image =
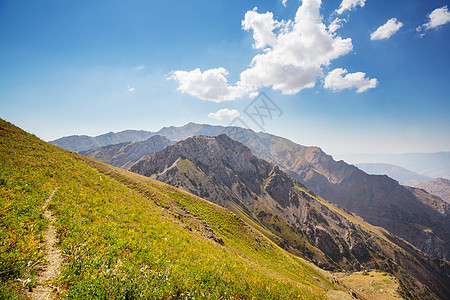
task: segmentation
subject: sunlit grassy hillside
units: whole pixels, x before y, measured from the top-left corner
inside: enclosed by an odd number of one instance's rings
[[[34,280],[39,268],[46,264],[42,233],[48,222],[43,215],[42,205],[54,190],[50,208],[57,218],[56,225],[64,260],[61,276],[53,284],[60,288],[62,297],[73,299],[125,299],[142,298],[177,299],[194,298],[217,299],[284,299],[293,298],[308,299],[323,298],[327,291],[336,288],[317,271],[299,259],[282,250],[227,210],[197,197],[156,181],[145,180],[145,184],[137,184],[144,178],[82,157],[50,145],[0,119],[0,298],[27,298],[27,285],[32,287],[36,284]]]

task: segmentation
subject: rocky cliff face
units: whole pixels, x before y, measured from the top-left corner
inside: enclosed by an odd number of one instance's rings
[[[322,267],[352,270],[364,268],[380,268],[397,275],[404,282],[410,282],[400,271],[404,269],[415,274],[417,280],[435,290],[439,290],[444,281],[448,280],[446,272],[436,263],[412,248],[406,251],[389,240],[397,239],[386,232],[382,233],[375,229],[364,229],[371,227],[362,220],[337,208],[317,197],[298,181],[293,179],[278,167],[254,156],[249,148],[225,135],[214,137],[200,136],[189,138],[141,160],[131,167],[131,171],[154,178],[185,190],[230,209],[244,217],[248,218],[270,238],[286,249],[294,253],[306,256]],[[445,277],[433,288],[433,283],[440,275]]]
[[[116,144],[93,149],[86,151],[81,151],[80,154],[96,159],[120,168],[127,169],[133,164],[142,158],[149,156],[163,149],[167,146],[173,144],[171,141],[164,137],[157,135],[141,142],[132,142]]]

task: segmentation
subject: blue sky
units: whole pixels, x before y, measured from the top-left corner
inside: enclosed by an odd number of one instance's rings
[[[0,116],[45,140],[76,134],[96,135],[107,132],[129,129],[159,130],[163,126],[180,126],[190,122],[228,125],[232,120],[218,120],[207,116],[230,118],[239,114],[252,129],[259,130],[242,110],[253,101],[255,93],[265,92],[284,113],[267,121],[263,128],[268,132],[287,137],[300,144],[321,146],[329,154],[427,152],[450,151],[450,26],[446,0],[386,0],[303,1],[287,0],[284,6],[281,0],[267,1],[14,1],[0,1]],[[390,24],[401,25],[397,31],[388,24],[380,36],[385,39],[371,39],[371,34],[394,17]],[[334,32],[329,26],[335,18],[344,19]],[[312,40],[318,45],[312,48],[306,45],[321,27],[321,35]],[[319,7],[320,19],[307,19],[314,11],[314,5]],[[336,49],[338,55],[329,49],[334,40]],[[254,57],[260,57],[259,65],[252,64]],[[304,12],[295,19],[302,5]]]

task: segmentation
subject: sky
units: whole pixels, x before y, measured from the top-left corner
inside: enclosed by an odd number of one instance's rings
[[[156,131],[165,126],[181,126],[189,122],[225,125],[233,124],[286,137],[300,144],[319,146],[329,154],[433,152],[450,151],[450,14],[447,0],[317,0],[229,1],[207,0],[177,1],[37,1],[1,0],[0,5],[0,117],[47,141],[73,134],[99,135],[106,132],[133,129]]]

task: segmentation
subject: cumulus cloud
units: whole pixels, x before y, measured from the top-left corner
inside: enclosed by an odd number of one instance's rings
[[[358,93],[361,93],[369,89],[376,87],[378,83],[377,79],[373,79],[365,78],[366,74],[362,72],[351,73],[347,73],[347,69],[337,68],[332,71],[326,76],[325,81],[324,87],[331,90],[338,91],[346,89],[356,88]],[[345,76],[342,75],[346,74]]]
[[[258,14],[256,6],[252,11],[248,11],[245,15],[244,19],[242,22],[242,26],[244,30],[253,30],[253,38],[255,42],[253,47],[257,49],[261,49],[267,46],[273,45],[276,40],[276,36],[273,30],[281,25],[273,19],[273,15],[270,11],[263,14]]]
[[[288,0],[282,0],[282,4],[285,8],[286,7],[287,1]]]
[[[373,40],[378,40],[387,39],[389,38],[399,30],[403,25],[403,23],[399,21],[395,18],[390,18],[385,24],[381,26],[374,32],[370,35],[372,41]]]
[[[447,5],[442,7],[434,10],[428,15],[428,19],[427,23],[424,24],[416,29],[419,32],[426,31],[435,28],[437,28],[450,22],[450,13],[448,10]]]
[[[305,88],[312,88],[319,77],[323,74],[322,67],[329,65],[331,61],[350,52],[353,48],[351,38],[343,39],[329,31],[322,21],[320,13],[321,0],[304,0],[297,12],[294,21],[290,22],[278,23],[278,32],[275,39],[269,43],[264,52],[255,56],[249,68],[241,73],[241,84],[249,90],[253,90],[265,86],[270,86],[275,90],[279,90],[284,94],[294,94]],[[254,10],[251,14],[259,14]],[[268,23],[273,24],[273,19]],[[251,27],[255,33],[255,28]]]
[[[340,15],[341,14],[348,10],[351,11],[356,9],[358,7],[356,6],[364,7],[365,3],[366,0],[343,0],[340,5],[338,9],[334,12]]]
[[[218,103],[223,101],[227,101],[242,97],[247,93],[239,86],[230,86],[227,79],[228,71],[221,67],[214,69],[210,69],[203,72],[198,68],[191,71],[174,71],[169,78],[179,82],[178,90],[184,93],[187,93],[203,100],[213,101]]]
[[[332,61],[351,52],[353,48],[352,39],[340,37],[335,31],[347,20],[336,18],[327,28],[320,13],[321,0],[303,0],[293,20],[283,21],[274,20],[272,12],[259,13],[256,8],[246,13],[241,25],[244,30],[253,31],[254,43],[253,47],[260,50],[259,54],[255,55],[248,68],[241,72],[239,81],[234,84],[230,84],[227,79],[228,71],[222,67],[201,72],[199,68],[192,71],[174,71],[169,78],[178,81],[179,85],[178,90],[207,101],[221,102],[254,95],[260,87],[270,87],[285,94],[294,94],[306,88],[313,88],[319,78],[323,78],[323,68],[329,66]],[[358,5],[363,6],[365,1],[350,1],[344,0],[341,5],[343,9],[348,10]]]
[[[236,110],[231,110],[229,109],[225,108],[220,110],[215,113],[210,113],[209,112],[208,117],[211,118],[218,120],[231,120],[240,117],[240,115],[238,111]]]

